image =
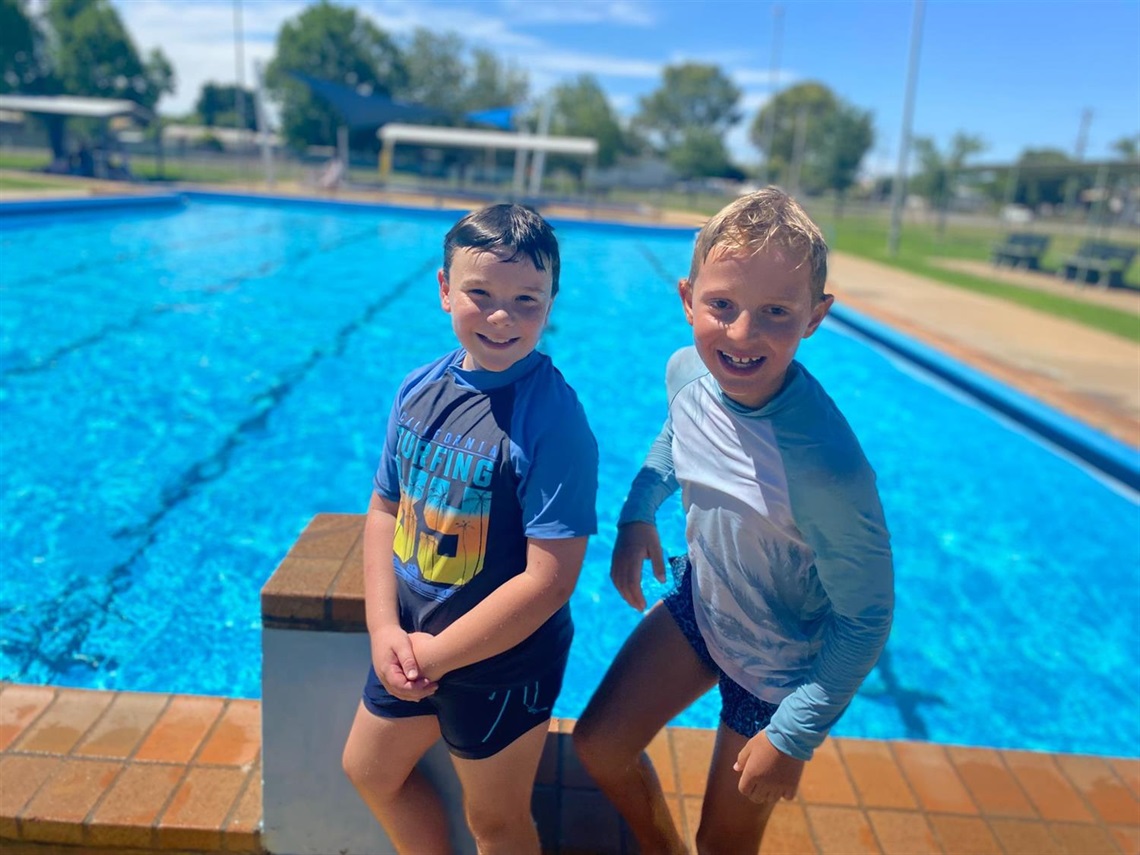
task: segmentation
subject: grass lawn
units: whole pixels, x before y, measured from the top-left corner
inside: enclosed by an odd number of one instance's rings
[[[889,223],[884,219],[865,217],[845,217],[838,221],[821,211],[818,219],[833,249],[899,268],[943,283],[993,296],[1075,321],[1140,343],[1140,319],[1132,313],[944,268],[930,260],[944,258],[989,261],[992,246],[1001,240],[1005,231],[957,226],[949,228],[941,238],[933,225],[906,224],[901,232],[898,255],[892,259],[887,253]],[[1041,266],[1048,270],[1056,267],[1062,259],[1074,251],[1082,239],[1081,234],[1055,235]],[[1127,285],[1140,289],[1140,264],[1133,264],[1124,278]]]

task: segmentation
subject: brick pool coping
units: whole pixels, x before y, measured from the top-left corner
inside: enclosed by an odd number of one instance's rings
[[[240,699],[66,689],[8,683],[0,685],[0,842],[6,853],[68,851],[61,847],[121,852],[261,852],[261,765],[260,702]],[[951,746],[930,743],[836,738],[827,742],[807,768],[797,800],[779,805],[761,852],[826,853],[927,852],[1140,854],[1140,760]],[[320,513],[305,529],[261,592],[264,626],[308,630],[361,631],[363,624],[360,572],[362,515]],[[574,721],[555,719],[538,776],[534,805],[547,853],[619,853],[634,850],[618,818],[575,761],[568,737]],[[649,747],[679,826],[691,843],[696,828],[713,731],[670,727]]]

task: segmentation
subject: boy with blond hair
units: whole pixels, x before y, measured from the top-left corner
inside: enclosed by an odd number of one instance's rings
[[[459,347],[409,374],[397,392],[364,529],[364,593],[372,663],[343,756],[344,770],[401,854],[443,855],[452,851],[443,803],[415,764],[442,736],[463,789],[466,820],[481,855],[539,853],[540,843],[531,815],[531,795],[551,713],[561,687],[573,633],[568,601],[580,572],[588,537],[596,529],[597,446],[575,393],[549,359],[535,348],[548,320],[559,287],[559,249],[551,226],[532,209],[501,203],[460,218],[444,238],[443,266],[437,275],[441,307],[450,317]]]
[[[660,582],[666,577],[655,511],[679,485],[686,517],[687,556],[673,562],[678,585],[649,611],[618,654],[573,731],[575,748],[584,765],[626,819],[645,853],[686,852],[645,749],[662,726],[718,683],[723,704],[696,840],[701,854],[757,852],[770,813],[780,798],[793,799],[805,764],[844,711],[886,643],[893,615],[893,572],[889,538],[871,468],[848,424],[818,382],[794,358],[799,342],[816,332],[834,300],[825,292],[827,250],[822,234],[799,205],[779,188],[769,187],[734,201],[707,223],[698,236],[689,275],[678,284],[684,313],[693,330],[694,346],[674,353],[665,371],[670,413],[622,507],[610,575],[621,596],[639,611],[645,608],[640,572],[647,558]]]

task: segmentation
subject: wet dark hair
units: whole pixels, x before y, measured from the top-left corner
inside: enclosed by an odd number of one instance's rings
[[[489,206],[465,215],[445,235],[443,269],[445,277],[449,277],[452,260],[456,251],[462,249],[492,252],[504,261],[514,261],[521,255],[531,260],[537,270],[546,270],[549,263],[552,279],[552,297],[558,293],[560,267],[559,248],[552,226],[534,210],[523,205],[503,203]]]

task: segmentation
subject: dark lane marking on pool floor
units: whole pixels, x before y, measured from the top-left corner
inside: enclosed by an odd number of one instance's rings
[[[115,334],[134,332],[148,320],[171,311],[178,311],[186,304],[162,303],[136,312],[125,322],[105,326],[95,332],[54,350],[37,360],[21,365],[0,369],[0,377],[29,375],[52,368],[59,359],[87,347],[98,344]],[[200,294],[211,295],[233,291],[248,281],[266,276],[275,270],[305,261],[309,258],[328,252],[334,252],[361,241],[375,234],[374,227],[360,232],[353,233],[328,244],[322,244],[301,250],[279,261],[265,260],[257,267],[231,277],[220,283],[178,292],[187,295]]]
[[[289,370],[272,387],[255,397],[263,406],[236,426],[219,448],[208,457],[193,464],[162,493],[161,507],[141,523],[112,533],[112,538],[121,539],[138,537],[142,540],[126,558],[107,570],[101,598],[72,590],[61,599],[39,605],[44,620],[33,621],[28,638],[15,643],[0,639],[0,647],[18,660],[15,674],[4,675],[3,679],[28,679],[27,670],[33,662],[47,669],[48,681],[80,665],[97,671],[105,664],[115,665],[114,658],[82,650],[87,638],[107,615],[114,615],[127,624],[131,621],[114,608],[115,599],[130,587],[131,568],[158,538],[158,527],[165,517],[203,486],[225,475],[232,456],[246,436],[262,431],[273,411],[322,359],[343,355],[351,337],[372,322],[379,313],[438,266],[434,255],[372,303],[357,318],[338,329],[327,349],[315,348],[306,361]],[[6,620],[26,611],[23,607],[7,609]],[[77,593],[83,595],[77,603],[71,598]]]

